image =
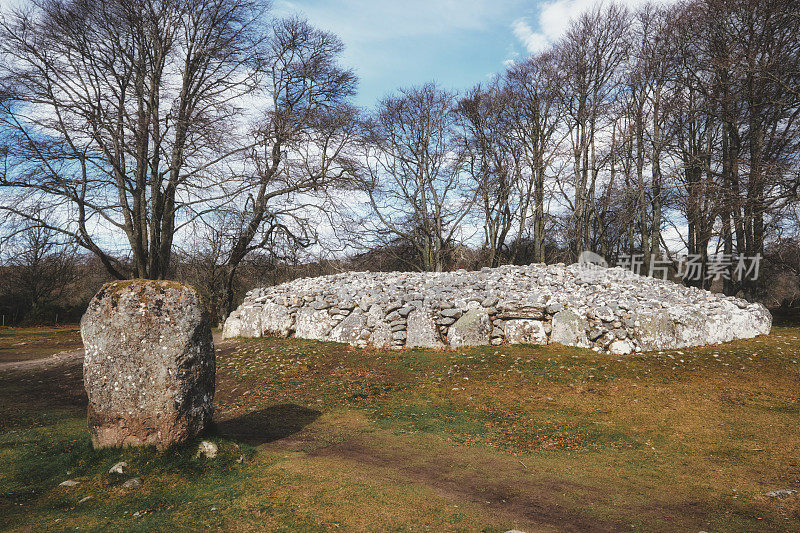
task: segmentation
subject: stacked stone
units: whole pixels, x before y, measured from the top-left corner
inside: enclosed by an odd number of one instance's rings
[[[295,336],[301,338],[343,342],[362,347],[401,348],[515,344],[545,344],[553,342],[621,354],[639,351],[717,343],[769,333],[772,317],[763,306],[666,281],[637,276],[618,268],[609,269],[537,264],[442,273],[354,272],[297,280],[273,287],[249,291],[242,305],[226,320],[223,337]]]

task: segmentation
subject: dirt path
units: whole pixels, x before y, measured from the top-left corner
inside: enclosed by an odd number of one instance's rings
[[[37,359],[33,359],[0,363],[0,372],[21,371],[32,371],[45,370],[64,365],[72,364],[81,360],[84,353],[82,348],[77,350],[72,350],[62,351],[49,356]]]
[[[490,514],[525,524],[524,529],[528,531],[549,531],[610,533],[628,528],[626,524],[600,520],[589,513],[583,514],[565,509],[558,496],[570,492],[579,494],[588,506],[605,495],[593,487],[577,485],[540,476],[517,461],[507,461],[457,448],[450,449],[446,446],[439,450],[442,454],[421,455],[410,450],[395,447],[386,442],[370,442],[368,437],[360,437],[313,451],[309,456],[338,458],[358,464],[378,467],[388,479],[417,483],[431,488],[441,496],[458,503],[468,502],[486,509]],[[457,451],[464,455],[454,455]]]
[[[80,349],[60,351],[48,356],[35,359],[29,359],[18,361],[0,362],[0,372],[25,371],[34,371],[45,370],[64,365],[68,365],[76,363],[82,359],[84,352],[82,348]],[[214,332],[213,337],[215,345],[221,345],[223,341],[220,333]]]

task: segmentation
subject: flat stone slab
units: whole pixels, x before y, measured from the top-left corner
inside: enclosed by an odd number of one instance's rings
[[[589,328],[585,317],[570,309],[564,309],[553,315],[552,322],[552,331],[550,341],[561,344],[588,348],[590,345],[586,333]]]
[[[442,273],[352,272],[298,280],[249,292],[241,306],[226,320],[223,337],[290,336],[385,348],[430,347],[434,348],[507,343],[562,344],[618,354],[720,343],[769,333],[773,318],[763,305],[653,278],[638,276],[620,268],[587,268],[581,265],[548,265],[534,264]]]
[[[440,337],[433,315],[427,311],[414,309],[408,313],[406,330],[407,328],[406,346],[410,348],[423,347],[443,347],[445,346]]]
[[[537,344],[542,345],[548,343],[548,338],[545,326],[543,322],[539,320],[523,319],[513,319],[505,322],[504,327],[504,335],[506,340],[511,344]]]

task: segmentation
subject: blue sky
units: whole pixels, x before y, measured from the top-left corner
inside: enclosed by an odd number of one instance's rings
[[[400,87],[436,81],[446,88],[462,90],[489,79],[492,74],[503,71],[507,62],[541,49],[562,35],[571,17],[600,2],[596,0],[409,0],[402,1],[377,0],[275,0],[274,9],[276,15],[301,14],[316,26],[340,35],[347,48],[343,60],[344,65],[353,68],[360,77],[360,87],[357,103],[369,107],[386,94]],[[638,0],[624,0],[629,5],[643,3]]]
[[[603,0],[273,0],[273,14],[277,16],[300,14],[316,26],[337,34],[347,45],[342,64],[355,70],[360,78],[358,105],[372,107],[378,99],[398,88],[434,81],[449,89],[464,90],[504,70],[508,62],[545,48],[563,34],[572,18]],[[0,9],[25,5],[27,0],[0,0]],[[631,6],[643,4],[648,0],[613,0]],[[653,0],[660,3],[675,0]]]

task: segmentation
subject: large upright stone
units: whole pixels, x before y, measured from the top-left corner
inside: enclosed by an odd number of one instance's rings
[[[473,309],[468,311],[463,315],[449,328],[448,335],[448,343],[453,347],[485,345],[489,344],[490,340],[491,324],[488,313],[477,309]]]
[[[365,345],[369,337],[369,331],[366,327],[367,320],[365,314],[357,307],[351,314],[346,317],[336,326],[332,330],[329,336],[329,340],[339,342],[348,343],[361,346]]]
[[[225,321],[223,325],[222,338],[227,339],[242,336],[242,330],[243,324],[240,316],[241,310],[234,310]]]
[[[316,310],[312,308],[304,307],[297,312],[295,328],[295,337],[314,340],[327,340],[327,337],[333,327],[332,321],[328,311],[324,309]]]
[[[565,309],[555,314],[552,321],[552,329],[550,341],[554,343],[559,343],[564,345],[588,348],[590,345],[585,331],[586,321],[585,319],[569,309]]]
[[[675,334],[675,340],[669,342],[668,346],[672,348],[679,348],[689,346],[695,346],[709,343],[708,336],[708,323],[713,318],[699,309],[693,308],[672,307],[667,309],[668,314],[673,322]]]
[[[655,310],[642,309],[637,311],[635,315],[636,324],[635,337],[643,351],[657,350],[662,350],[671,348],[677,345],[677,338],[676,326],[669,314],[666,310],[659,309]]]
[[[444,347],[444,343],[440,339],[434,319],[428,311],[415,309],[408,314],[407,323],[407,334],[406,345],[408,348],[427,347],[432,347],[437,348]]]
[[[260,310],[257,306],[239,314],[240,327],[239,336],[251,338],[254,337],[261,337],[262,335],[261,315]]]
[[[260,321],[261,335],[268,337],[288,337],[293,333],[294,319],[285,306],[279,305],[271,302],[267,302],[263,304],[260,315]]]
[[[95,295],[81,321],[81,334],[85,348],[84,365],[84,383],[89,400],[88,419],[92,442],[95,448],[132,445],[156,445],[160,450],[196,435],[212,420],[215,379],[214,348],[208,318],[197,292],[189,286],[167,281],[132,280],[108,283]]]
[[[369,338],[369,344],[377,348],[387,348],[392,346],[392,333],[390,325],[385,320],[385,314],[383,308],[377,304],[372,304],[369,308],[367,315],[367,325],[372,331]]]

